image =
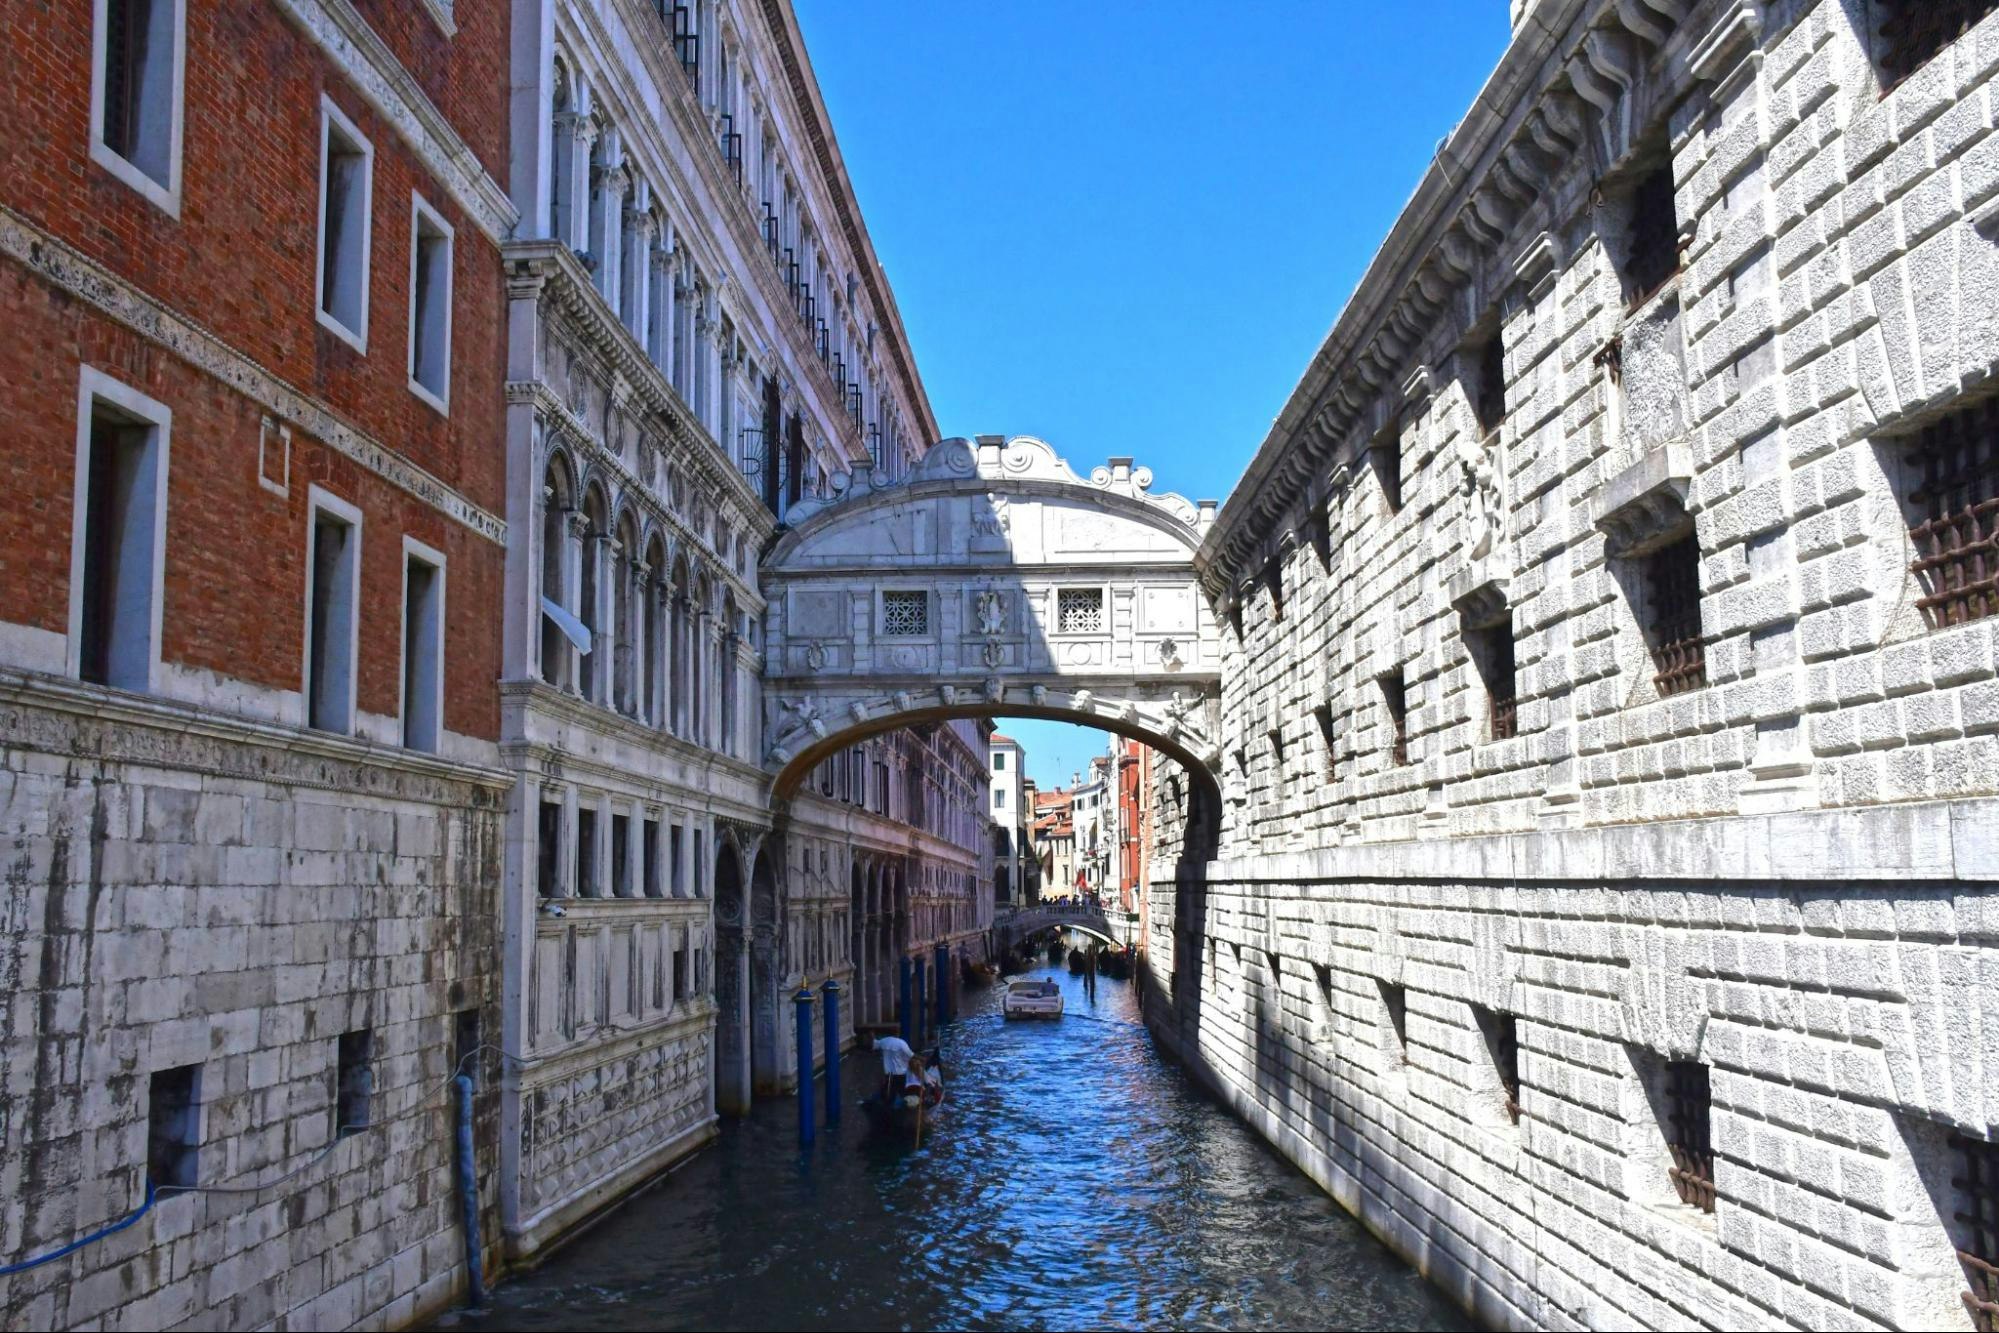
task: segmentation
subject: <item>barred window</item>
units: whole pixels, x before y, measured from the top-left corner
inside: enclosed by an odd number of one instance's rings
[[[1473,1005],[1472,1009],[1501,1090],[1504,1109],[1510,1121],[1517,1124],[1521,1116],[1518,1058],[1517,1023],[1514,1015]]]
[[[1057,630],[1061,633],[1094,633],[1103,630],[1103,591],[1099,589],[1066,589],[1058,589],[1057,616]]]
[[[1951,1182],[1957,1205],[1948,1219],[1951,1235],[1969,1287],[1962,1297],[1979,1333],[1999,1333],[1999,1143],[1954,1134],[1950,1141],[1955,1169]]]
[[[1664,1066],[1667,1140],[1673,1163],[1667,1174],[1682,1202],[1713,1214],[1715,1207],[1712,1148],[1710,1131],[1711,1083],[1708,1067],[1696,1061],[1667,1061]]]
[[[1650,598],[1648,640],[1655,670],[1654,685],[1662,698],[1704,687],[1707,683],[1700,606],[1700,551],[1696,537],[1691,533],[1647,557],[1646,578]]]
[[[1495,330],[1476,352],[1476,385],[1473,400],[1474,411],[1482,434],[1490,435],[1497,430],[1507,414],[1505,371],[1505,351],[1502,331]]]
[[[1972,26],[1999,7],[1999,0],[1877,0],[1882,19],[1879,30],[1883,45],[1880,57],[1885,83],[1891,88],[1941,53],[1945,47],[1969,31]]]
[[[882,594],[882,635],[889,637],[923,636],[929,633],[927,593],[920,590],[910,591],[887,591]]]
[[[1389,746],[1390,762],[1396,766],[1408,764],[1406,689],[1402,676],[1398,672],[1380,676],[1377,681],[1390,727]]]
[[[1517,735],[1517,698],[1515,646],[1512,618],[1509,612],[1503,620],[1476,633],[1474,657],[1486,687],[1489,709],[1489,735],[1495,741],[1509,739]]]
[[[1672,167],[1669,162],[1647,173],[1640,179],[1631,193],[1625,278],[1632,306],[1639,305],[1659,290],[1680,270],[1681,262]]]
[[[1939,628],[1999,614],[1999,399],[1987,399],[1931,425],[1918,436],[1913,459],[1923,478],[1913,497],[1917,520],[1912,529],[1916,554],[1912,567],[1920,586],[1918,606],[1930,627]]]

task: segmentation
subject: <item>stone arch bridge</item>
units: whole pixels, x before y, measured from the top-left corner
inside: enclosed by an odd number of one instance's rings
[[[779,799],[789,795],[819,760],[871,733],[966,716],[1030,716],[1085,723],[1141,740],[1212,780],[1217,760],[1220,645],[1217,625],[1195,577],[1194,554],[1214,517],[1215,504],[1150,492],[1151,472],[1119,457],[1081,478],[1041,439],[985,436],[942,441],[905,479],[885,484],[864,470],[842,495],[798,505],[763,565],[766,612],[764,763]]]

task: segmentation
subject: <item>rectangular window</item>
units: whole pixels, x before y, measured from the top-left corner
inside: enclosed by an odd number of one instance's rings
[[[1330,780],[1337,777],[1336,733],[1331,703],[1321,703],[1313,707],[1314,716],[1322,740],[1325,776]]]
[[[180,201],[185,25],[185,0],[96,0],[94,13],[91,158],[177,218]]]
[[[372,147],[353,124],[329,99],[323,99],[317,306],[319,321],[358,350],[366,351],[371,225]]]
[[[1006,755],[1002,752],[992,754],[992,765],[993,771],[998,772],[1005,771],[1006,763],[1005,765]]]
[[[704,860],[704,837],[701,831],[695,830],[692,835],[693,866],[691,876],[693,894],[696,898],[705,897],[704,888],[706,880]]]
[[[444,575],[442,555],[406,539],[402,646],[403,657],[402,708],[403,745],[412,749],[435,753],[441,733]]]
[[[882,634],[886,637],[906,637],[927,635],[929,631],[927,593],[920,590],[908,591],[886,591],[882,593]]]
[[[81,379],[74,501],[70,622],[74,673],[83,680],[135,691],[151,690],[159,649],[165,499],[171,413],[164,406],[87,367]]]
[[[993,794],[994,798],[993,803],[994,808],[1002,810],[1006,808],[1006,791],[1003,787],[995,790]]]
[[[1516,651],[1511,612],[1500,622],[1474,632],[1473,655],[1487,692],[1489,735],[1494,742],[1517,736]]]
[[[1654,683],[1660,697],[1668,697],[1704,687],[1707,683],[1701,616],[1700,585],[1700,550],[1696,536],[1691,533],[1646,557],[1646,586],[1649,600],[1646,635],[1655,670]]]
[[[1968,1283],[1962,1301],[1972,1316],[1974,1327],[1984,1333],[1999,1333],[1999,1143],[1953,1133],[1948,1142],[1953,1170],[1949,1182],[1952,1204],[1943,1220]]]
[[[1390,763],[1399,766],[1409,763],[1408,752],[1406,690],[1402,674],[1396,672],[1383,675],[1376,680],[1382,696],[1386,719],[1390,727],[1389,742]]]
[[[156,1189],[192,1187],[198,1183],[199,1121],[201,1066],[190,1065],[151,1073],[149,1084],[148,1121],[148,1183]]]
[[[1673,1163],[1667,1174],[1681,1202],[1711,1214],[1716,1210],[1710,1128],[1711,1106],[1711,1084],[1708,1066],[1694,1061],[1667,1061],[1663,1063],[1664,1132]]]
[[[353,732],[358,616],[360,523],[359,510],[315,488],[311,492],[307,569],[307,651],[304,678],[308,726],[345,735]]]
[[[673,824],[669,832],[669,862],[670,890],[673,897],[682,898],[687,897],[687,889],[683,855],[684,845],[683,828],[678,824]]]
[[[1919,585],[1918,606],[1930,627],[1939,628],[1999,615],[1999,398],[1988,398],[1935,422],[1917,436],[1911,459],[1922,476],[1913,500],[1912,533],[1916,554],[1912,567]]]
[[[1630,305],[1636,307],[1655,293],[1680,271],[1681,261],[1673,169],[1669,160],[1642,175],[1631,190],[1626,238],[1625,284]]]
[[[1521,1116],[1518,1061],[1517,1024],[1514,1016],[1473,1005],[1472,1010],[1497,1079],[1503,1101],[1503,1108],[1511,1122],[1517,1124]]]
[[[1391,1068],[1399,1068],[1407,1063],[1407,1045],[1406,992],[1403,986],[1376,979],[1376,983],[1383,1006],[1383,1015],[1385,1019],[1387,1054]]]
[[[1103,590],[1099,588],[1064,588],[1057,591],[1057,633],[1097,633],[1103,630]]]
[[[643,863],[643,894],[649,898],[658,898],[662,896],[659,868],[659,820],[648,816],[643,822],[642,841]]]
[[[338,1038],[336,1079],[335,1128],[336,1137],[346,1137],[369,1127],[374,1080],[373,1068],[374,1042],[371,1028],[344,1033]]]
[[[613,896],[633,897],[629,853],[630,818],[623,814],[613,814],[611,821],[611,875]]]
[[[540,897],[561,897],[560,871],[561,863],[561,836],[563,821],[563,807],[559,802],[544,801],[540,804],[537,834],[537,889]]]
[[[1368,449],[1368,461],[1376,476],[1387,511],[1391,515],[1399,512],[1403,504],[1402,445],[1400,427],[1398,423]]]
[[[443,218],[419,197],[413,196],[410,291],[411,301],[409,336],[409,380],[411,389],[441,411],[448,411],[452,320],[453,230]]]
[[[1880,12],[1881,62],[1884,84],[1891,88],[1941,53],[1949,44],[1966,34],[1976,23],[1999,7],[1995,0],[1875,0]]]
[[[1497,430],[1507,414],[1504,343],[1502,331],[1495,330],[1479,348],[1476,355],[1476,381],[1473,403],[1476,418],[1482,434],[1489,435]]]
[[[691,993],[692,933],[691,928],[681,939],[679,947],[675,954],[673,970],[673,996],[676,1001],[687,999]]]
[[[483,1084],[481,1028],[480,1013],[477,1007],[460,1010],[454,1014],[453,1077],[464,1075],[470,1077],[476,1089]]]
[[[575,890],[578,896],[595,897],[599,891],[596,875],[596,812],[588,808],[579,808],[577,820],[577,838],[575,872]]]

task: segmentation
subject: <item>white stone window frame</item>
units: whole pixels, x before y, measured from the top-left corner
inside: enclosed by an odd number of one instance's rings
[[[150,599],[145,692],[156,692],[160,682],[164,595],[164,554],[167,502],[170,478],[171,410],[167,405],[92,367],[84,366],[79,376],[66,655],[66,675],[81,678],[84,577],[88,531],[90,461],[94,407],[102,402],[154,430],[154,488],[150,560]]]
[[[427,749],[422,746],[409,747],[423,752],[441,753],[445,736],[443,684],[446,676],[447,558],[443,552],[406,534],[402,539],[401,610],[399,618],[402,622],[398,667],[398,719],[401,724],[400,732],[406,739],[410,704],[407,692],[409,678],[410,628],[407,620],[409,567],[412,561],[431,566],[435,582],[435,623],[430,632],[434,679],[429,690],[432,725],[431,743]]]
[[[313,581],[317,554],[315,550],[318,516],[324,512],[351,526],[353,547],[348,575],[347,595],[353,631],[348,635],[347,658],[342,686],[345,694],[346,730],[329,732],[353,736],[359,723],[358,694],[358,653],[361,612],[360,591],[364,533],[362,511],[352,503],[315,484],[309,487],[305,529],[305,553],[306,595],[303,599],[299,723],[312,730],[312,619]]]
[[[178,221],[181,213],[185,96],[186,0],[155,0],[172,6],[174,34],[172,64],[171,112],[168,134],[168,180],[163,186],[136,164],[108,146],[104,140],[107,30],[109,0],[93,0],[92,53],[89,153],[91,160]]]
[[[414,395],[448,417],[453,366],[453,326],[455,283],[455,230],[439,211],[413,189],[411,199],[408,340],[406,362],[408,386]],[[417,376],[417,354],[421,335],[417,295],[422,243],[426,224],[441,234],[445,249],[442,296],[433,288],[432,299],[442,301],[441,357],[443,368],[441,393],[424,384]]]
[[[1058,586],[1054,589],[1053,632],[1056,637],[1069,638],[1086,638],[1103,636],[1110,632],[1110,595],[1107,585],[1081,585],[1071,584]],[[1064,627],[1062,605],[1064,594],[1096,592],[1098,600],[1098,626],[1088,629],[1069,629]]]
[[[372,270],[372,202],[374,147],[358,127],[327,95],[322,93],[315,250],[315,316],[318,323],[365,355],[367,346]],[[361,230],[359,273],[359,328],[351,328],[329,312],[326,303],[326,207],[332,136],[336,130],[359,147],[365,163],[362,175]]]
[[[887,588],[876,590],[876,622],[879,638],[901,641],[920,641],[934,639],[936,632],[933,611],[933,600],[925,588]],[[923,609],[923,628],[914,632],[893,632],[889,627],[889,598],[917,596]]]
[[[454,0],[421,0],[422,5],[446,37],[455,36],[456,30],[454,8]]]

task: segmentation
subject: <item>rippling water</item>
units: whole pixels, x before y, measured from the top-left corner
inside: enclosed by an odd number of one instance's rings
[[[857,1108],[802,1153],[796,1142],[796,1102],[772,1101],[741,1123],[726,1122],[720,1141],[533,1272],[503,1284],[486,1312],[446,1321],[453,1329],[837,1329],[1075,1327],[1470,1328],[1455,1308],[1154,1050],[1128,984],[1100,979],[1094,1007],[1067,972],[1040,968],[1064,986],[1068,1015],[1057,1023],[1004,1023],[994,991],[966,991],[962,1014],[942,1035],[950,1102],[917,1149],[871,1139]],[[878,1059],[861,1053],[843,1064],[843,1090],[850,1103],[877,1078]]]

